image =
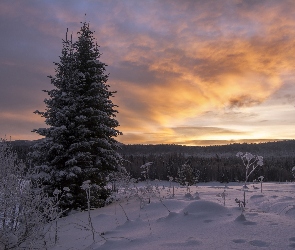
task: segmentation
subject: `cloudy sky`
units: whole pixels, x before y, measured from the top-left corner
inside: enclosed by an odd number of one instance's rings
[[[211,0],[41,0],[0,0],[0,137],[30,140],[40,138],[30,131],[35,128],[45,127],[44,119],[32,113],[37,109],[41,111],[45,109],[44,99],[47,95],[41,90],[52,88],[48,75],[54,75],[54,62],[58,62],[67,27],[75,40],[82,21],[90,22],[90,29],[94,30],[102,55],[100,59],[108,65],[107,71],[110,75],[108,82],[117,93],[112,101],[119,106],[117,118],[123,135],[117,139],[122,142],[130,144],[137,143],[145,144],[170,143],[193,145],[217,144],[221,142],[272,140],[277,139],[295,139],[295,1],[291,0]]]

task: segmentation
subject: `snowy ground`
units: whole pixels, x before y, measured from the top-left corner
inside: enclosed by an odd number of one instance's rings
[[[249,189],[246,193],[247,202],[245,212],[241,216],[241,210],[235,201],[236,198],[243,199],[242,183],[229,183],[226,188],[223,184],[210,182],[190,187],[191,196],[186,194],[188,190],[184,187],[175,187],[175,196],[164,200],[165,207],[158,199],[152,199],[151,203],[140,209],[140,204],[137,198],[112,204],[103,208],[91,211],[92,222],[96,231],[95,242],[93,242],[91,231],[89,231],[87,212],[77,213],[61,219],[58,223],[59,230],[58,237],[58,243],[50,249],[73,249],[86,250],[95,249],[105,250],[126,249],[131,250],[164,249],[219,249],[223,250],[234,249],[295,249],[295,183],[263,183],[263,192],[260,191],[260,184],[248,184]],[[160,182],[161,194],[168,196],[173,191],[169,187],[169,182]],[[224,201],[220,195],[225,190],[226,195],[225,206]],[[121,206],[123,207],[129,219],[128,221]],[[102,238],[98,233],[103,233]]]

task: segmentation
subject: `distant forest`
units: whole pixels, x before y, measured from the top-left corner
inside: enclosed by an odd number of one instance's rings
[[[175,178],[178,176],[178,169],[184,164],[190,165],[193,171],[192,175],[199,175],[198,182],[218,181],[220,182],[239,181],[243,181],[245,177],[245,168],[240,158],[236,157],[237,152],[248,152],[253,154],[262,156],[264,159],[264,165],[256,170],[250,177],[249,181],[252,181],[260,176],[264,176],[264,181],[273,181],[282,182],[294,180],[291,170],[295,165],[295,140],[289,140],[285,141],[271,142],[256,144],[249,144],[245,143],[241,144],[236,143],[227,145],[215,146],[184,146],[171,144],[151,145],[121,145],[119,152],[125,160],[124,166],[134,179],[142,179],[142,169],[139,167],[146,163],[153,162],[149,170],[149,179],[168,180],[168,176]],[[11,141],[12,145],[20,158],[26,161],[26,156],[35,141]]]

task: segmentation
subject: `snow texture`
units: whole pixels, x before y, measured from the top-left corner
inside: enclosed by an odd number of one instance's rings
[[[91,231],[88,225],[88,212],[75,213],[59,220],[59,241],[51,250],[67,249],[108,250],[132,250],[139,249],[143,250],[156,249],[166,250],[177,249],[219,249],[223,250],[234,249],[269,249],[273,250],[282,249],[295,249],[295,183],[264,183],[264,188],[262,194],[259,189],[254,189],[253,185],[259,187],[261,183],[248,184],[247,198],[245,211],[243,213],[234,199],[243,197],[242,183],[230,183],[225,186],[219,183],[199,183],[198,187],[190,186],[191,198],[187,197],[187,187],[174,183],[175,189],[175,196],[171,196],[172,192],[169,181],[149,182],[154,188],[158,188],[162,196],[167,197],[161,201],[153,196],[150,203],[141,208],[137,197],[119,200],[105,207],[90,211],[95,232],[95,242],[93,242]],[[224,192],[226,187],[225,207],[223,198],[217,195]],[[144,187],[146,183],[137,183],[137,188]],[[194,199],[195,194],[201,199]]]

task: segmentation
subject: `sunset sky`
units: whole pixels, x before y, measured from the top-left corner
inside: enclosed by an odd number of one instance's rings
[[[35,128],[45,127],[44,119],[33,113],[36,109],[45,110],[44,99],[47,95],[41,90],[53,88],[47,75],[54,75],[54,62],[58,62],[67,27],[75,40],[82,21],[90,22],[90,29],[94,31],[102,55],[100,60],[108,65],[107,70],[110,74],[108,83],[116,92],[113,102],[118,105],[120,129],[124,135],[117,138],[120,142],[128,144],[147,144],[170,143],[190,145],[205,145],[236,142],[284,139],[295,139],[295,0],[289,0],[202,0],[28,0],[0,0],[0,137],[30,140],[40,138],[37,134],[30,132]]]

